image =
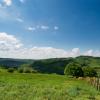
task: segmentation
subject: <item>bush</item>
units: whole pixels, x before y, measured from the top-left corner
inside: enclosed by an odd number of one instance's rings
[[[19,73],[23,73],[23,69],[19,68],[18,71]]]
[[[24,73],[31,73],[32,72],[29,68],[25,68],[27,69],[24,69]]]
[[[8,72],[13,73],[14,72],[14,68],[8,68],[7,72],[8,70]]]
[[[19,68],[18,71],[20,73],[31,73],[32,71],[28,68]]]
[[[22,64],[18,70],[19,73],[31,73],[33,69],[32,68],[29,64],[23,64],[23,66]]]
[[[35,70],[30,71],[33,73],[39,73],[37,72],[39,71]]]
[[[95,69],[91,67],[87,66],[83,66],[85,67],[81,66],[81,64],[75,62],[71,62],[73,63],[68,64],[65,69],[64,71],[64,75],[65,74],[69,76],[82,77],[82,76],[87,77],[87,76],[90,77],[96,77],[97,75],[97,73]]]
[[[97,75],[97,73],[94,68],[88,67],[83,67],[84,76],[87,77],[85,76],[92,77],[96,77]]]
[[[80,64],[76,63],[77,62],[73,62],[69,64],[68,64],[65,69],[64,72],[65,75],[69,75],[77,77],[82,77],[83,75],[83,71]]]

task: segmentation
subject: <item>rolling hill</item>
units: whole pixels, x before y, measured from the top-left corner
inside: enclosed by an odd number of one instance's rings
[[[100,68],[100,57],[84,56],[78,56],[80,57],[72,58],[59,58],[45,59],[39,60],[23,59],[18,59],[4,58],[0,58],[0,65],[3,66],[8,67],[6,68],[11,67],[13,67],[17,68],[21,66],[19,65],[26,64],[30,64],[33,68],[34,69],[38,71],[38,72],[45,73],[50,73],[63,74],[65,68],[68,63],[69,65],[69,63],[74,61],[79,63],[83,66],[87,66],[94,67],[98,69]]]

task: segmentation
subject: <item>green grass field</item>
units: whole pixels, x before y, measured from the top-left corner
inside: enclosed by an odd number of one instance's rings
[[[100,100],[100,92],[96,91],[96,89],[91,86],[84,81],[83,80],[79,80],[70,78],[68,78],[65,76],[58,75],[52,74],[30,74],[12,73],[4,72],[0,72],[0,100]]]

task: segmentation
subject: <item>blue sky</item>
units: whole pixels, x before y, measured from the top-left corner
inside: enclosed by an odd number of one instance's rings
[[[4,37],[9,38],[9,36],[11,36],[16,39],[18,43],[22,46],[20,50],[24,49],[24,50],[28,49],[27,51],[28,53],[28,50],[33,49],[32,53],[36,48],[40,50],[41,52],[41,47],[43,50],[42,54],[46,49],[48,52],[48,47],[50,50],[50,54],[45,57],[41,56],[40,58],[60,57],[78,56],[79,55],[84,54],[96,56],[99,56],[100,52],[99,49],[100,49],[99,45],[100,41],[100,1],[98,0],[0,0],[0,27],[1,41],[0,39],[1,46],[3,41],[3,46],[5,49],[7,45],[6,44],[6,43],[13,46],[13,45],[8,43],[9,41],[3,39]],[[54,56],[51,56],[51,51],[52,53],[51,47],[55,52]],[[18,55],[20,54],[14,55],[15,54],[7,56],[10,57],[18,57]],[[8,51],[5,51],[5,55],[2,55],[2,57],[6,57],[9,50],[7,49]],[[35,58],[39,58],[40,55],[35,54]],[[18,50],[12,51],[14,52],[18,52],[19,49],[17,48]],[[60,53],[61,53],[64,52],[63,56]],[[19,57],[20,58],[25,58],[24,55],[23,57]],[[61,52],[57,52],[61,49]],[[33,58],[29,56],[28,58]],[[36,53],[40,54],[40,52]],[[70,51],[70,55],[68,55],[69,53]],[[12,49],[11,48],[10,53]],[[75,51],[74,53],[72,52]]]

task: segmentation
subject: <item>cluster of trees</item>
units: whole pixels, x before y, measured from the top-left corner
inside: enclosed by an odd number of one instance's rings
[[[19,67],[21,68],[18,68],[18,72],[21,73],[37,73],[37,71],[32,68],[30,64],[24,64]]]
[[[86,76],[91,77],[96,77],[97,75],[97,73],[95,69],[91,67],[87,66],[83,66],[80,64],[76,62],[71,62],[73,63],[69,63],[65,68],[64,73],[66,75],[77,77],[88,77]]]
[[[20,73],[37,73],[37,71],[32,68],[31,65],[27,64],[25,64],[21,65],[18,69],[12,68],[8,68],[8,70],[7,71],[11,73],[15,72],[13,71],[18,71]]]
[[[34,64],[24,64],[16,68],[17,67],[12,67],[6,68],[8,67],[1,67],[7,69],[8,72],[13,73],[15,71],[19,72],[20,73],[38,73],[36,72],[45,73],[53,73],[62,74],[64,72],[65,75],[73,76],[78,77],[85,77],[90,76],[88,77],[93,77],[97,76],[97,69],[96,71],[94,67],[90,67],[89,68],[90,64],[88,60],[84,60],[80,61],[80,59],[76,60],[72,60],[70,59],[66,61],[66,59],[63,59],[62,63],[61,61],[60,63],[61,59],[57,59],[56,63],[53,58],[53,61],[49,60],[48,62],[48,60],[44,61],[44,60],[39,62],[35,62],[34,66],[32,65]],[[66,68],[65,66],[64,68],[65,64],[67,64]],[[37,67],[34,67],[35,65]]]

